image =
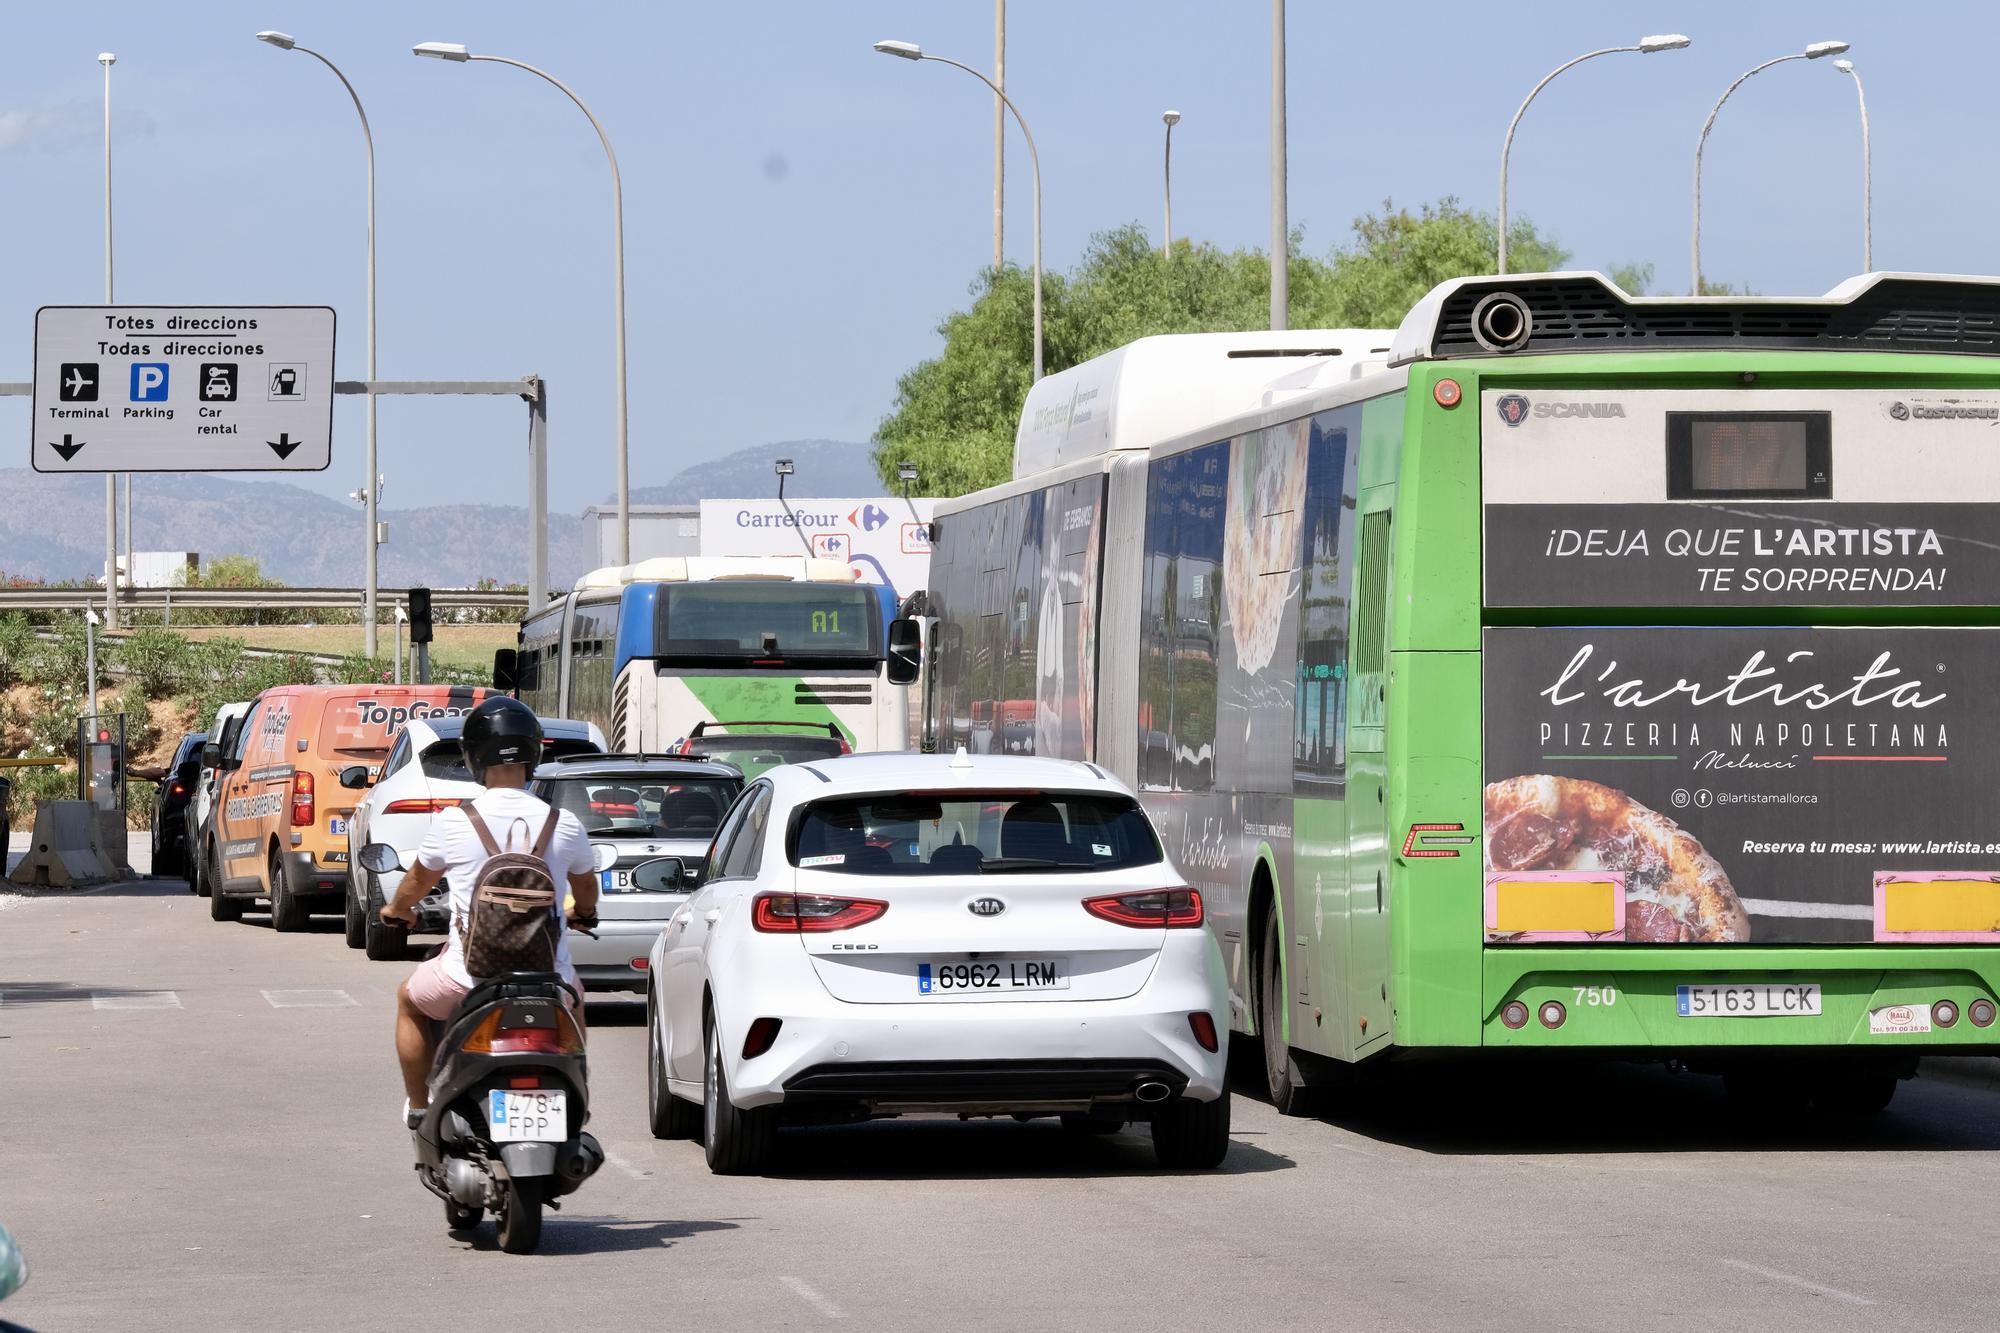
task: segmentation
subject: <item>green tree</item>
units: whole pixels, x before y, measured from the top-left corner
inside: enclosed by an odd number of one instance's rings
[[[264,576],[259,561],[249,555],[224,555],[210,559],[190,586],[213,588],[267,588],[284,586],[278,581]]]
[[[1011,266],[984,272],[972,286],[972,304],[942,321],[943,351],[900,377],[895,407],[878,428],[874,458],[885,484],[893,484],[898,462],[916,462],[925,493],[951,496],[1004,480],[1010,474],[1014,429],[1032,377],[1032,279],[1027,271]],[[1269,310],[1269,262],[1263,253],[1177,240],[1171,260],[1152,246],[1143,228],[1133,223],[1095,236],[1074,271],[1044,275],[1045,363],[1056,372],[1146,335],[1252,329],[1266,327]],[[1320,257],[1303,253],[1303,235],[1294,232],[1288,264],[1291,327],[1395,327],[1411,304],[1440,281],[1492,271],[1497,238],[1495,221],[1447,199],[1412,212],[1390,205],[1355,222],[1353,244]],[[1524,220],[1511,226],[1509,246],[1521,270],[1561,268],[1569,254]]]

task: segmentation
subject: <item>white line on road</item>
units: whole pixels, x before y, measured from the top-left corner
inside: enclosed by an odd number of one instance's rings
[[[1798,1276],[1762,1267],[1735,1259],[1723,1258],[1722,1262],[1735,1268],[1813,1293],[1855,1305],[1873,1305],[1872,1300],[1853,1293],[1820,1284]]]
[[[273,1008],[300,1007],[325,1008],[355,1006],[357,1002],[344,990],[334,989],[266,989],[259,992]]]
[[[179,1009],[183,1007],[176,991],[139,991],[127,993],[91,992],[93,1008],[99,1010]]]
[[[605,1149],[605,1160],[631,1178],[641,1180],[650,1178],[652,1173],[637,1166],[616,1152]]]
[[[814,1288],[796,1277],[788,1276],[780,1276],[780,1281],[824,1317],[830,1319],[844,1318],[844,1312]]]

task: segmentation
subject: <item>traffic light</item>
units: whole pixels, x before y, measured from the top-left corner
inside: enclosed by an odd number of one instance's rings
[[[431,604],[431,592],[428,588],[413,587],[408,590],[408,613],[410,621],[410,638],[412,643],[430,643],[433,639],[433,626]]]

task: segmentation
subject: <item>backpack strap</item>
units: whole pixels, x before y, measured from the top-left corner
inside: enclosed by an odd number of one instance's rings
[[[559,822],[561,811],[552,806],[547,819],[533,847],[533,853],[537,858],[546,859],[546,852]]]
[[[487,825],[471,802],[467,802],[459,807],[466,817],[478,837],[486,849],[489,856],[501,855],[501,850]]]

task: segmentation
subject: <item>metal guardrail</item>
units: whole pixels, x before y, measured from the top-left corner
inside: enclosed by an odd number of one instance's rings
[[[364,597],[359,588],[135,588],[119,592],[119,607],[133,609],[265,609],[360,608]],[[0,610],[77,610],[104,605],[103,588],[34,588],[0,588]],[[496,608],[526,611],[529,597],[524,591],[483,591],[464,589],[431,589],[432,606],[439,610]],[[407,590],[383,588],[378,595],[384,605],[407,598]]]

